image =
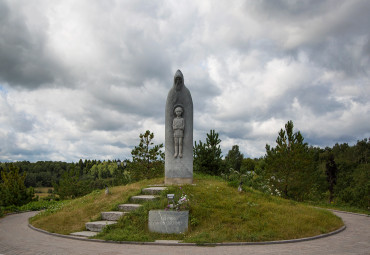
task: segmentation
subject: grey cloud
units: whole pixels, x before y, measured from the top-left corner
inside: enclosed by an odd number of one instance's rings
[[[316,86],[310,86],[304,87],[298,90],[294,93],[298,100],[300,104],[311,109],[313,113],[317,116],[324,115],[328,113],[328,112],[344,110],[345,106],[344,104],[337,101],[333,98],[330,90],[328,85]],[[294,97],[293,92],[289,97]]]
[[[166,90],[160,86],[154,88],[150,88],[150,84],[149,87],[142,87],[129,90],[125,90],[111,91],[108,89],[104,90],[100,88],[93,90],[92,96],[95,98],[95,102],[96,106],[92,107],[98,111],[102,111],[102,109],[113,111],[117,113],[124,113],[127,115],[135,116],[150,117],[162,117],[164,111],[164,107],[166,95]],[[92,115],[96,112],[95,110],[90,114]]]
[[[126,130],[130,130],[138,128],[139,126],[137,119],[137,117],[133,116],[122,115],[115,113],[115,114],[106,110],[96,108],[94,109],[84,113],[85,114],[78,123],[82,126],[83,130],[100,130],[109,131]]]
[[[0,80],[12,86],[18,86],[30,89],[36,88],[44,84],[51,84],[56,81],[62,69],[45,50],[46,39],[44,32],[47,28],[47,23],[45,20],[41,21],[39,29],[31,29],[27,23],[27,20],[18,9],[18,5],[9,5],[2,1],[0,5]]]
[[[355,1],[344,1],[340,2],[331,0],[325,1],[280,1],[256,1],[246,4],[247,10],[253,10],[254,17],[262,22],[281,32],[281,36],[280,40],[285,43],[292,38],[297,41],[294,47],[285,48],[284,44],[277,50],[286,54],[298,54],[303,51],[308,54],[310,60],[329,70],[342,71],[351,76],[358,76],[367,75],[370,68],[369,54],[366,54],[366,50],[369,46],[370,34],[368,27],[370,20],[370,6],[368,1],[361,0]],[[291,30],[296,31],[292,33],[286,32]]]
[[[1,89],[0,92],[0,119],[2,119],[2,124],[5,126],[11,126],[11,129],[6,130],[8,131],[11,130],[15,132],[18,132],[27,133],[33,130],[36,122],[35,118],[31,115],[23,111],[17,111],[10,105],[6,96],[1,95]]]
[[[304,141],[310,145],[315,146],[322,147],[320,148],[330,147],[334,146],[337,142],[339,144],[346,143],[351,145],[355,145],[356,141],[363,139],[367,137],[360,136],[346,135],[346,134],[338,136],[332,137],[323,137],[319,135],[305,135],[303,132],[303,135],[305,139]]]
[[[201,111],[211,112],[213,109],[214,111],[213,106],[211,100],[216,96],[220,95],[223,92],[208,79],[205,78],[193,81],[193,84],[189,85],[188,88],[191,89],[191,92],[193,100],[194,107],[195,107]]]
[[[233,122],[230,122],[229,125],[226,126],[219,130],[220,135],[228,138],[235,139],[245,139],[249,137],[252,131],[252,127],[246,123],[242,121],[237,121]]]
[[[34,129],[35,121],[35,120],[33,117],[23,113],[17,113],[13,115],[12,115],[10,119],[12,126],[15,131],[22,132],[26,133]]]
[[[28,17],[24,16],[16,2],[11,4],[1,2],[0,29],[0,80],[12,86],[17,86],[32,89],[42,86],[76,86],[85,80],[94,79],[102,83],[108,82],[128,86],[142,86],[145,80],[150,79],[164,80],[170,72],[170,62],[166,47],[161,44],[155,30],[151,31],[145,30],[128,23],[123,27],[107,30],[106,27],[112,25],[109,9],[99,14],[99,19],[92,19],[92,17],[81,16],[84,21],[95,27],[92,39],[103,53],[100,63],[94,62],[84,66],[71,62],[63,62],[49,49],[50,37],[48,30],[52,29],[43,13],[33,21],[36,25],[31,26],[26,23]],[[80,35],[76,34],[72,42],[66,43],[78,43]],[[91,5],[87,8],[93,13],[98,12]],[[137,12],[140,8],[136,3],[131,6]],[[148,14],[149,9],[143,8],[143,15]],[[125,6],[114,6],[114,8],[125,8]],[[100,73],[96,73],[96,68],[100,68]],[[71,53],[57,52],[63,55]],[[104,6],[108,9],[113,6]],[[152,26],[156,26],[154,21]]]
[[[134,37],[129,36],[129,42],[130,46],[128,47],[132,57],[130,62],[126,62],[127,71],[133,76],[144,80],[143,74],[145,74],[145,79],[154,79],[165,80],[169,73],[171,73],[171,70],[168,56],[164,49],[156,42],[152,40],[147,40],[143,37],[143,33],[138,36]]]
[[[53,152],[49,148],[45,148],[41,146],[34,145],[32,148],[28,147],[20,146],[18,140],[18,134],[14,132],[8,132],[5,134],[0,134],[0,145],[1,143],[0,150],[1,154],[0,161],[19,161],[27,159],[32,159],[37,158],[41,160],[43,157],[47,156]]]
[[[318,0],[314,1],[310,0],[301,1],[297,2],[293,1],[279,0],[271,1],[265,0],[260,1],[252,1],[252,9],[255,8],[256,12],[261,15],[265,17],[275,18],[280,20],[289,19],[293,17],[300,19],[303,17],[307,18],[313,15],[320,15],[329,5],[330,7],[330,2],[333,3],[333,1],[324,1]],[[243,8],[249,8],[251,3],[251,2],[246,2]]]
[[[329,40],[316,45],[313,45],[309,47],[303,47],[303,48],[310,58],[313,61],[317,64],[319,64],[324,68],[328,70],[337,71],[343,72],[350,77],[361,77],[364,75],[368,75],[368,71],[370,67],[370,61],[369,56],[366,52],[366,44],[363,46],[359,45],[359,39],[348,39],[350,40],[344,39],[339,38],[337,39]],[[366,39],[368,42],[370,37],[366,37],[369,39]]]
[[[114,68],[117,73],[119,72],[123,77],[116,82],[116,84],[122,84],[135,87],[139,86],[143,86],[144,82],[152,79],[164,82],[171,72],[169,59],[163,47],[161,47],[154,41],[150,39],[149,40],[142,38],[143,34],[140,32],[132,34],[126,34],[127,40],[124,42],[126,50],[122,50],[122,47],[117,48],[111,52],[115,59],[116,65]]]
[[[111,144],[114,146],[116,146],[120,148],[126,148],[128,145],[126,143],[120,142],[116,142]]]
[[[180,68],[185,76],[185,83],[192,93],[194,105],[194,134],[203,141],[210,129],[216,129],[227,145],[235,141],[243,145],[245,155],[262,156],[265,143],[273,144],[281,127],[275,127],[291,119],[300,124],[303,135],[310,144],[325,146],[337,142],[349,142],[368,134],[369,122],[363,116],[368,115],[369,90],[370,48],[368,25],[370,21],[370,3],[361,0],[345,1],[245,1],[242,9],[236,2],[226,3],[200,2],[174,3],[170,1],[80,2],[40,2],[29,4],[0,0],[0,81],[17,99],[15,104],[0,104],[0,112],[6,112],[0,123],[1,158],[21,159],[58,159],[75,160],[79,157],[94,158],[115,157],[123,154],[128,155],[140,132],[153,128],[143,125],[154,125],[159,133],[164,121],[164,109],[166,96],[172,85],[174,72]],[[229,86],[243,88],[242,93],[230,93]],[[285,91],[271,92],[270,82]],[[37,99],[38,95],[49,96],[55,100]],[[281,67],[284,81],[275,82],[279,77]],[[20,146],[19,137],[24,137],[25,148]],[[9,130],[15,130],[8,139],[4,138]],[[292,107],[296,99],[302,109]],[[210,57],[219,60],[213,65],[209,62]],[[73,90],[55,88],[60,86],[73,87]],[[215,67],[218,71],[216,77],[211,77]],[[35,12],[34,4],[41,10]],[[42,118],[48,112],[47,121]],[[43,107],[33,106],[44,103]],[[259,131],[253,123],[258,123]],[[328,134],[322,130],[332,130]]]
[[[329,113],[335,111],[341,111],[345,109],[345,106],[341,103],[337,101],[332,97],[328,88],[324,86],[312,86],[308,87],[305,87],[294,90],[288,91],[280,96],[277,97],[270,101],[267,106],[263,111],[259,110],[246,116],[241,117],[247,122],[249,118],[258,121],[264,121],[274,117],[275,118],[284,119],[288,120],[292,118],[300,117],[301,112],[297,112],[297,109],[293,109],[294,100],[297,100],[300,105],[310,110],[314,115],[318,117]]]
[[[343,1],[339,2],[335,0],[316,0],[292,1],[280,0],[272,1],[264,0],[262,1],[256,1],[246,2],[244,6],[247,11],[251,10],[257,19],[264,19],[276,21],[277,25],[300,26],[306,21],[311,21],[317,18],[322,20],[321,27],[324,28],[330,28],[326,35],[344,36],[349,35],[368,34],[367,25],[370,18],[368,15],[370,7],[367,1],[365,0]],[[326,39],[325,35],[322,39]]]

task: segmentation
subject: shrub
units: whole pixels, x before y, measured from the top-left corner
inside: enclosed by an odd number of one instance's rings
[[[5,206],[13,205],[17,206],[25,204],[31,201],[34,195],[34,190],[32,187],[27,189],[24,183],[26,177],[26,173],[19,174],[19,168],[13,164],[9,164],[8,169],[1,169],[1,177],[2,181],[0,184],[0,205]]]

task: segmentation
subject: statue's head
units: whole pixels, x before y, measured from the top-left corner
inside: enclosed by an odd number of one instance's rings
[[[179,70],[177,70],[176,74],[175,72],[174,81],[174,85],[176,89],[177,90],[181,90],[181,88],[182,88],[184,84],[184,80],[182,72]]]
[[[178,106],[179,107],[176,107],[174,111],[176,116],[180,117],[182,115],[183,111],[182,107]]]

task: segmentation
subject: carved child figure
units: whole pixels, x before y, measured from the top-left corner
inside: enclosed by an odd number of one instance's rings
[[[175,108],[175,112],[176,116],[173,121],[174,142],[175,148],[175,152],[174,157],[175,159],[178,155],[181,159],[183,155],[182,153],[183,145],[184,129],[185,125],[184,118],[180,117],[182,116],[183,111],[182,107],[179,106]]]

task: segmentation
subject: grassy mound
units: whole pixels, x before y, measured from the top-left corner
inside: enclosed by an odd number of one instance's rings
[[[189,231],[181,235],[167,235],[148,232],[148,211],[157,208],[163,209],[166,205],[166,198],[164,193],[159,201],[147,203],[140,209],[121,219],[116,225],[107,228],[96,238],[121,241],[152,241],[160,239],[174,239],[198,243],[257,241],[284,240],[312,236],[333,231],[341,227],[343,223],[341,219],[328,211],[314,208],[295,202],[267,195],[251,189],[239,193],[235,188],[231,187],[225,182],[218,178],[197,176],[194,181],[196,185],[184,185],[181,190],[177,187],[169,187],[168,193],[187,193],[191,205]],[[33,225],[51,232],[66,234],[84,229],[85,222],[99,219],[101,211],[115,210],[118,204],[127,202],[130,196],[138,194],[140,190],[150,184],[157,184],[163,182],[163,179],[153,179],[125,186],[111,188],[112,195],[104,196],[104,191],[97,191],[78,199],[67,202],[62,208],[56,210],[43,212],[30,220]]]
[[[74,232],[80,231],[85,229],[85,223],[91,221],[100,219],[100,212],[106,211],[117,210],[117,205],[125,202],[132,196],[139,194],[142,188],[154,183],[159,183],[164,179],[152,179],[139,182],[125,186],[117,186],[110,189],[110,195],[105,195],[105,190],[97,190],[85,196],[72,200],[66,200],[56,208],[48,209],[35,216],[30,219],[30,223],[34,226],[53,233],[68,234]]]

